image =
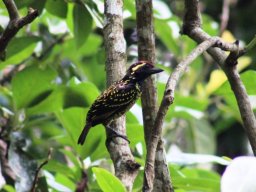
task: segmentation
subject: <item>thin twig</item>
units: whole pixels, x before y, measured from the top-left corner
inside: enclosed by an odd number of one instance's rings
[[[253,39],[247,44],[245,48],[246,48],[247,53],[248,52],[256,46],[256,34]]]
[[[222,9],[221,20],[220,30],[219,35],[221,36],[226,29],[228,24],[229,19],[230,7],[230,0],[224,0],[223,3]]]
[[[44,166],[48,163],[51,158],[53,149],[51,147],[48,152],[47,158],[44,162],[43,161],[37,169],[35,173],[35,175],[31,190],[29,191],[31,192],[35,192],[36,190],[36,185],[38,181],[39,177],[40,170],[44,167],[42,166]]]
[[[0,38],[0,60],[5,60],[5,50],[7,46],[10,41],[17,33],[22,27],[32,22],[39,14],[37,10],[31,8],[30,7],[26,16],[20,18],[19,15],[15,2],[12,0],[3,0],[4,3],[8,11],[10,20],[6,28],[3,32]]]

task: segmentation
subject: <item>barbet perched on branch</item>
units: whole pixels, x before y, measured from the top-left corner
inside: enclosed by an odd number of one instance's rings
[[[86,125],[85,125],[81,134],[78,140],[78,144],[83,144],[90,129],[92,127],[98,124],[103,124],[108,130],[111,134],[111,137],[121,137],[127,140],[125,136],[119,134],[113,129],[109,125],[111,121],[121,116],[127,112],[134,104],[141,94],[141,83],[148,77],[153,74],[159,73],[164,70],[154,67],[150,62],[144,61],[140,61],[131,65],[127,71],[126,75],[119,81],[116,82],[112,85],[99,96],[94,102],[88,112],[86,120]]]

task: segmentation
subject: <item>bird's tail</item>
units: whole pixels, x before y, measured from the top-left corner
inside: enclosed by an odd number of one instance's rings
[[[90,124],[86,124],[84,128],[83,129],[82,133],[80,135],[78,140],[78,144],[79,144],[83,145],[85,141],[87,135],[91,127]]]

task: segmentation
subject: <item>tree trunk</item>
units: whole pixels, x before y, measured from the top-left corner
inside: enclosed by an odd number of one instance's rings
[[[123,23],[122,12],[123,2],[120,0],[105,0],[105,22],[103,31],[104,35],[104,39],[106,54],[106,64],[107,82],[107,86],[110,86],[114,82],[121,79],[125,73],[126,65],[126,45],[125,40],[123,34]],[[114,138],[107,146],[109,152],[115,168],[115,175],[120,179],[127,189],[127,190],[131,192],[135,177],[137,176],[140,165],[136,163],[129,147],[128,142],[120,138]],[[111,124],[111,127],[123,135],[126,135],[125,116],[122,116]]]

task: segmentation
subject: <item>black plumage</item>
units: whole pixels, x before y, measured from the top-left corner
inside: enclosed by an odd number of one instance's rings
[[[141,94],[141,83],[148,77],[153,74],[158,73],[163,71],[162,69],[156,68],[150,63],[145,61],[140,61],[131,65],[127,71],[126,75],[119,81],[116,82],[103,92],[94,102],[88,112],[86,120],[86,124],[78,140],[78,144],[83,144],[90,129],[92,127],[98,124],[102,124],[108,128],[109,128],[108,124],[113,120],[121,116],[127,112],[134,104]],[[111,131],[117,136],[125,138],[125,136],[120,135],[112,129]]]

